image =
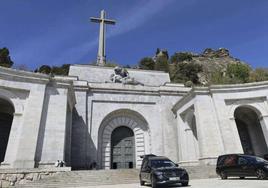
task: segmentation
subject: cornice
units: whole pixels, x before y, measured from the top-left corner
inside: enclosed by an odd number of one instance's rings
[[[213,95],[213,93],[219,93],[217,94],[224,93],[237,93],[241,92],[254,91],[264,89],[268,89],[268,81],[265,81],[261,82],[257,82],[241,84],[220,85],[213,85],[206,87],[196,87],[192,88],[189,92],[172,107],[172,110],[174,113],[181,107],[192,99],[197,95]]]

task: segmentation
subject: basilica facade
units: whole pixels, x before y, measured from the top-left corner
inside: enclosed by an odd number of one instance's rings
[[[222,154],[233,153],[243,153],[261,156],[268,153],[268,82],[263,82],[233,85],[217,85],[206,87],[185,87],[181,84],[170,83],[169,75],[165,72],[128,69],[129,78],[124,81],[117,78],[113,68],[85,65],[72,65],[69,72],[69,76],[52,76],[0,67],[0,168],[44,168],[53,166],[56,160],[64,160],[66,165],[75,169],[89,169],[93,167],[100,169],[140,168],[141,163],[141,155],[149,154],[163,155],[184,166],[203,165],[214,165],[218,156]]]

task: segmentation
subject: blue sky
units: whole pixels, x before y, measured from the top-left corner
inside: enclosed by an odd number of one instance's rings
[[[200,53],[206,48],[217,48],[224,47],[229,49],[232,56],[239,58],[255,67],[268,67],[268,0],[164,0],[44,0],[1,0],[0,23],[0,47],[8,47],[14,62],[18,65],[24,64],[33,69],[43,64],[60,65],[65,63],[74,64],[86,64],[96,60],[98,46],[97,42],[99,29],[99,24],[90,23],[89,18],[93,16],[99,16],[101,9],[106,9],[108,18],[117,19],[117,25],[107,26],[107,46],[106,51],[108,60],[116,62],[122,65],[134,65],[144,56],[153,56],[157,48],[167,49],[170,55],[177,51],[189,51]]]

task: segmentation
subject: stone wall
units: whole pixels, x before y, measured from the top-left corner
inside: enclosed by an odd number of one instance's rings
[[[0,187],[8,187],[23,184],[38,180],[47,178],[63,172],[70,171],[71,169],[72,168],[65,167],[60,167],[62,168],[41,169],[1,169],[0,172]]]
[[[92,83],[102,83],[109,82],[110,80],[110,75],[115,73],[114,72],[114,68],[110,67],[104,67],[85,65],[71,65],[70,68],[69,72],[69,76],[78,76],[80,81],[81,80],[85,80]],[[170,82],[169,74],[161,71],[139,70],[141,69],[127,69],[128,72],[130,77],[132,77],[137,81],[142,83],[147,86],[159,86],[163,85],[168,82]]]
[[[253,129],[249,129],[250,133],[256,135],[250,138],[247,142],[252,142],[254,151],[259,151],[254,154],[262,157],[265,152],[266,153],[268,144],[268,115],[267,90],[268,81],[262,82],[231,85],[216,85],[208,87],[196,87],[174,105],[173,112],[177,114],[178,140],[179,163],[190,165],[193,161],[185,155],[190,152],[187,139],[189,137],[184,130],[184,125],[183,118],[191,109],[196,118],[196,125],[199,151],[199,155],[196,161],[202,165],[212,165],[216,163],[216,160],[219,155],[231,153],[244,153],[242,146],[238,128],[235,120],[237,119],[234,114],[236,110],[241,107],[250,110],[244,116],[248,117],[255,113],[258,118],[255,118],[258,122],[246,120],[246,123]],[[258,138],[263,134],[263,139],[254,139],[258,134]],[[264,152],[259,152],[260,145]]]

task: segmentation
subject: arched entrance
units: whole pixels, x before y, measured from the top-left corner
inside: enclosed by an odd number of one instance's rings
[[[10,132],[13,119],[14,108],[13,107],[9,102],[0,98],[0,162],[1,164],[4,160],[8,142]]]
[[[148,123],[141,114],[132,110],[126,109],[119,109],[108,114],[103,120],[99,129],[98,136],[98,157],[97,161],[99,168],[105,169],[124,168],[117,166],[122,164],[115,164],[121,156],[123,154],[116,154],[117,150],[118,143],[122,150],[121,144],[125,139],[129,144],[128,140],[132,140],[131,146],[134,153],[132,160],[125,159],[125,168],[131,168],[132,164],[134,168],[140,168],[142,160],[140,157],[146,153],[151,153],[149,145],[150,145],[150,131],[148,127]],[[127,155],[130,159],[132,157],[128,154],[132,152],[126,151]],[[125,150],[130,150],[129,146],[124,146]]]
[[[259,116],[253,108],[246,106],[241,106],[236,109],[234,113],[235,120],[236,122],[237,128],[241,142],[242,147],[245,154],[254,155],[260,156],[263,157],[263,155],[268,153],[268,150],[266,142],[263,133],[259,118]]]
[[[111,165],[112,169],[132,168],[134,167],[135,155],[135,150],[134,152],[135,146],[134,139],[134,135],[133,131],[129,128],[124,126],[122,126],[113,130],[111,137]]]

